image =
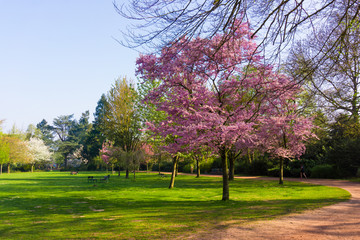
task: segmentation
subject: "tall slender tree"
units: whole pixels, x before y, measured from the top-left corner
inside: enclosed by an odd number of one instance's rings
[[[120,146],[124,152],[128,153],[138,151],[141,147],[141,119],[136,107],[138,100],[138,96],[132,84],[126,78],[122,78],[115,81],[113,86],[108,93],[106,101],[108,107],[105,116],[105,134],[106,138],[114,142],[114,146]],[[128,177],[130,165],[126,166],[126,177]]]
[[[52,130],[52,128],[44,118],[43,120],[36,125],[36,127],[41,133],[41,138],[47,146],[52,147],[53,147],[54,141],[54,136]]]
[[[98,155],[99,157],[99,149],[101,149],[103,144],[106,139],[105,132],[105,115],[107,111],[107,103],[105,94],[103,94],[99,100],[96,107],[94,115],[94,120],[93,120],[91,129],[87,135],[85,140],[84,147],[84,153],[86,157],[89,161],[89,166],[94,165],[94,160]]]
[[[79,146],[79,144],[74,140],[72,134],[71,136],[71,132],[74,127],[76,123],[76,122],[73,118],[73,114],[71,115],[62,115],[54,119],[52,129],[54,133],[58,138],[56,142],[56,152],[60,155],[65,167],[66,169],[68,166],[68,156],[76,150]]]

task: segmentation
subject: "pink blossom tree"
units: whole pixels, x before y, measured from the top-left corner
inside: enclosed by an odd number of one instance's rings
[[[108,141],[103,143],[102,147],[103,148],[99,150],[101,159],[108,165],[111,164],[112,172],[114,172],[114,166],[116,163],[119,167],[119,177],[120,175],[120,167],[124,167],[128,170],[133,170],[134,174],[134,180],[135,178],[135,173],[140,163],[141,162],[145,161],[147,154],[151,155],[152,151],[148,146],[145,147],[141,146],[138,150],[132,151],[127,151],[127,149],[124,150],[120,147],[114,146],[112,142]],[[130,177],[126,173],[126,178]]]
[[[148,165],[151,160],[152,159],[154,155],[154,151],[152,146],[148,143],[144,143],[141,148],[143,150],[144,154],[144,158],[146,165],[146,170],[148,173]]]
[[[279,159],[279,184],[283,184],[283,165],[284,159],[290,159],[299,158],[305,151],[305,142],[312,138],[316,138],[316,135],[311,131],[314,127],[312,122],[312,118],[309,118],[299,115],[296,110],[297,106],[294,101],[288,101],[287,105],[281,107],[273,106],[277,113],[264,120],[258,132],[258,149],[268,153],[273,157]]]
[[[100,153],[100,156],[103,161],[107,164],[109,163],[110,159],[110,158],[112,154],[111,147],[112,149],[112,143],[110,142],[103,142],[102,147],[103,148],[99,149]]]
[[[217,35],[210,39],[199,38],[189,41],[182,39],[163,49],[160,55],[142,55],[137,59],[138,73],[144,82],[149,81],[162,81],[159,85],[147,94],[146,100],[157,107],[158,111],[166,112],[166,118],[157,123],[149,122],[148,127],[150,131],[166,140],[164,149],[176,156],[177,153],[195,151],[205,146],[221,156],[223,176],[223,200],[229,200],[228,167],[228,154],[230,150],[235,149],[239,151],[258,146],[260,127],[272,116],[278,114],[274,107],[280,108],[299,91],[298,86],[292,83],[290,79],[284,75],[274,72],[272,67],[262,64],[260,55],[256,53],[256,45],[250,37],[251,33],[247,23],[235,23],[230,34],[222,35]],[[228,38],[226,42],[222,41],[225,36]]]
[[[114,164],[116,164],[118,159],[117,160],[116,151],[117,151],[116,147],[114,147],[112,142],[110,141],[105,141],[104,143],[103,141],[102,147],[103,148],[99,149],[101,159],[103,160],[106,165],[107,166],[111,165],[112,170],[112,174],[114,171]],[[119,171],[119,176],[120,174],[120,169]],[[108,170],[108,167],[107,168]]]

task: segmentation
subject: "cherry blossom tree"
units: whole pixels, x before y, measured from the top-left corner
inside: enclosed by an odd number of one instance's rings
[[[110,141],[108,142],[104,142],[102,146],[102,149],[98,150],[100,151],[100,156],[107,165],[111,164],[112,168],[112,172],[113,170],[114,164],[118,164],[119,168],[119,177],[120,175],[120,168],[121,166],[125,167],[127,171],[126,178],[130,177],[128,176],[128,170],[133,170],[134,175],[134,179],[136,178],[135,173],[138,168],[141,161],[145,160],[145,149],[141,146],[140,149],[133,151],[127,151],[127,149],[123,150],[122,147],[114,146],[112,142]]]
[[[119,165],[118,159],[115,153],[117,149],[118,148],[114,147],[112,142],[110,141],[104,141],[101,149],[99,149],[101,159],[105,162],[106,166],[112,165],[111,166],[112,170],[112,174],[114,171],[114,164],[118,163]],[[119,176],[120,174],[120,168],[119,170]]]
[[[290,159],[298,158],[305,153],[305,142],[312,138],[316,138],[316,135],[311,131],[314,127],[312,122],[312,118],[308,118],[300,115],[296,110],[297,106],[295,102],[289,101],[285,107],[283,104],[282,108],[274,107],[278,113],[266,119],[265,119],[258,132],[258,149],[268,153],[273,157],[279,159],[279,165],[280,169],[279,178],[279,184],[283,184],[283,165],[284,159]]]
[[[144,157],[146,165],[146,170],[148,173],[148,165],[151,160],[154,156],[154,151],[152,146],[148,143],[144,143],[142,146],[143,154],[144,152]]]
[[[148,123],[149,130],[155,134],[162,136],[166,143],[164,149],[176,156],[177,153],[193,151],[205,146],[221,156],[223,176],[223,200],[229,200],[228,167],[228,155],[230,150],[240,151],[257,146],[261,127],[270,118],[278,114],[277,108],[282,108],[289,100],[294,98],[299,89],[288,77],[274,71],[272,66],[264,65],[260,56],[256,51],[256,44],[251,38],[251,33],[247,23],[237,22],[227,35],[227,41],[218,47],[224,36],[220,34],[210,39],[197,38],[189,41],[184,38],[162,49],[160,56],[152,55],[141,55],[137,61],[138,73],[144,82],[149,81],[161,80],[160,85],[148,93],[147,100],[156,106],[158,111],[164,111],[168,116],[158,124]]]

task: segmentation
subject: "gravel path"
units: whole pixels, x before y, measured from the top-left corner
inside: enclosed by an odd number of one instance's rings
[[[347,181],[339,180],[309,179],[304,181],[315,184],[338,187],[346,190],[351,193],[352,197],[350,200],[329,206],[314,210],[310,210],[299,214],[294,214],[267,221],[261,221],[248,224],[234,225],[207,233],[201,233],[191,237],[190,239],[214,239],[219,240],[236,239],[241,240],[245,239],[258,240],[268,239],[275,240],[279,239],[284,240],[291,239],[300,240],[329,240],[336,239],[355,240],[360,240],[360,184]],[[270,180],[276,178],[243,177],[250,179],[255,179]],[[286,179],[283,181],[299,181],[299,179]]]

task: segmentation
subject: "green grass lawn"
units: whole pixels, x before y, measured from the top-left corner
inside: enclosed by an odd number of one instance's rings
[[[178,176],[175,183],[175,189],[168,189],[170,177],[161,177],[154,173],[138,173],[136,180],[124,178],[124,173],[120,177],[113,175],[108,183],[98,181],[95,185],[87,182],[87,176],[92,175],[99,179],[106,173],[81,172],[77,175],[71,175],[67,172],[38,172],[34,173],[24,173],[4,174],[0,176],[0,239],[150,239],[167,238],[190,235],[199,230],[211,231],[212,227],[222,225],[226,222],[233,224],[257,220],[269,219],[282,215],[332,204],[349,198],[351,194],[341,189],[286,181],[282,187],[275,181],[246,180],[236,179],[230,183],[230,201],[225,202],[221,201],[222,189],[222,182],[221,178],[203,177],[197,180],[194,176],[182,175]]]

